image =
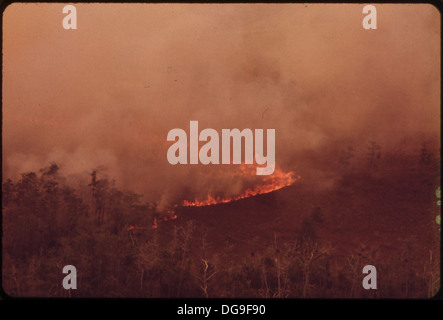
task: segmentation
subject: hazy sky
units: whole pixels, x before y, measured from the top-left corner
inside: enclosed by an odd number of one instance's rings
[[[16,178],[19,173],[40,168],[53,161],[60,164],[65,174],[85,173],[100,165],[108,168],[107,173],[123,186],[147,194],[154,198],[187,190],[233,187],[232,177],[226,174],[226,166],[172,166],[166,160],[167,132],[174,128],[189,129],[189,120],[198,120],[201,128],[276,129],[276,164],[284,170],[293,170],[305,151],[320,151],[326,146],[345,140],[365,145],[371,139],[388,148],[409,137],[438,138],[440,125],[440,16],[438,10],[429,4],[376,5],[378,30],[365,30],[362,26],[362,5],[322,4],[309,5],[297,4],[77,4],[78,30],[65,30],[62,26],[64,4],[16,4],[6,7],[3,21],[3,176]]]

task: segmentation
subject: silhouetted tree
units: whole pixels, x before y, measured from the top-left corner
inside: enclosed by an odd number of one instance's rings
[[[378,166],[378,163],[381,157],[381,147],[374,141],[369,141],[368,152],[367,157],[368,155],[368,160],[370,168],[373,168]]]
[[[345,149],[340,150],[340,154],[339,163],[343,165],[344,166],[349,167],[351,164],[351,162],[354,157],[355,150],[354,150],[353,146],[349,146]]]
[[[88,185],[91,187],[93,203],[94,211],[96,217],[98,222],[103,222],[105,211],[105,206],[107,193],[109,184],[107,179],[97,179],[97,170],[93,170],[91,174],[91,183]]]
[[[427,145],[424,141],[421,146],[420,151],[419,163],[421,166],[425,166],[431,163],[432,159],[432,154],[427,147]]]

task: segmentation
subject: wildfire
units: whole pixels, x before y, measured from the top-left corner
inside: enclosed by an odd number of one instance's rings
[[[208,195],[207,199],[203,200],[197,200],[192,201],[186,200],[183,201],[182,206],[191,206],[200,207],[229,202],[251,197],[256,195],[269,193],[291,185],[298,179],[300,179],[300,176],[296,176],[294,172],[290,172],[284,173],[280,168],[276,168],[273,174],[269,176],[266,176],[264,184],[251,188],[247,189],[241,194],[236,196],[228,197],[215,197]],[[246,166],[240,166],[243,175],[250,174]]]
[[[177,219],[177,215],[173,212],[175,211],[169,210],[168,209],[168,213],[172,215],[166,216],[163,217],[163,221],[168,221]]]
[[[169,210],[167,211],[168,215],[162,216],[164,217],[160,220],[164,222],[165,222],[177,219],[177,215],[176,215],[174,210]],[[158,227],[158,222],[157,218],[154,218],[153,224],[151,228],[153,229],[157,229]]]

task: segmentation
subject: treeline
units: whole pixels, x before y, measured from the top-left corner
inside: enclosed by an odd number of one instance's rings
[[[317,235],[326,221],[321,207],[314,208],[304,219],[292,237],[281,237],[277,232],[271,241],[264,242],[252,251],[233,258],[234,243],[214,247],[204,226],[198,221],[178,219],[164,222],[150,203],[142,203],[140,195],[117,189],[115,183],[103,177],[95,170],[91,172],[90,183],[76,188],[68,186],[57,165],[53,164],[36,172],[23,173],[18,181],[4,180],[2,186],[3,241],[2,282],[4,291],[12,296],[25,297],[223,297],[291,298],[382,297],[430,297],[439,289],[438,257],[430,256],[426,263],[413,264],[414,253],[401,249],[388,260],[378,263],[377,267],[383,280],[376,291],[365,291],[361,286],[363,266],[374,261],[375,249],[361,247],[351,255],[339,258],[340,254],[332,245],[322,242]],[[76,290],[66,290],[61,286],[64,275],[61,271],[65,265],[75,265],[78,277]],[[158,228],[151,228],[155,219],[159,220]]]
[[[20,180],[14,183],[9,178],[2,183],[3,265],[3,289],[12,296],[65,296],[70,293],[79,296],[96,296],[133,295],[131,275],[136,275],[130,271],[135,264],[136,250],[132,247],[128,236],[127,227],[132,224],[142,224],[147,225],[152,218],[148,205],[140,203],[140,196],[133,193],[119,190],[115,187],[115,183],[105,178],[99,179],[95,170],[91,173],[91,183],[85,187],[76,189],[67,185],[64,178],[59,173],[59,168],[55,163],[36,172],[23,173]],[[76,266],[78,273],[79,290],[67,293],[61,286],[61,279],[65,276],[61,272],[64,266],[70,264]]]

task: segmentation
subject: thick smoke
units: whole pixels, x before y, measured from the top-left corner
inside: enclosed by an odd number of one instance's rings
[[[238,193],[248,184],[257,182],[237,176],[235,166],[170,165],[166,159],[168,131],[174,128],[189,130],[189,120],[198,120],[200,129],[213,128],[221,132],[222,128],[276,129],[276,164],[285,171],[295,170],[302,176],[322,169],[313,165],[312,159],[325,157],[324,150],[339,149],[342,144],[365,145],[372,139],[388,150],[405,141],[438,139],[440,123],[440,27],[438,10],[430,5],[378,5],[378,30],[362,29],[362,5],[244,4],[205,5],[201,4],[77,4],[78,30],[62,29],[62,4],[18,4],[9,5],[4,14],[3,39],[3,176],[16,178],[20,173],[47,166],[51,161],[60,164],[65,175],[86,175],[94,168],[105,165],[108,175],[116,179],[118,185],[144,194],[148,200],[157,201],[163,206],[210,192]]]

